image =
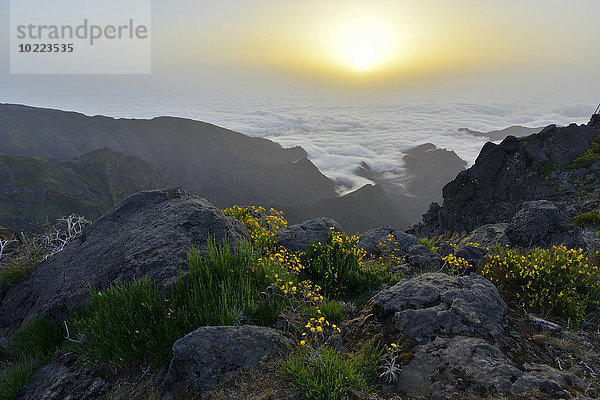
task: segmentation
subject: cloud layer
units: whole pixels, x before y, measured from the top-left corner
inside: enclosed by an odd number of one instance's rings
[[[354,189],[370,182],[354,174],[357,166],[364,161],[377,171],[401,171],[403,152],[419,144],[430,142],[442,148],[453,150],[471,166],[486,140],[457,131],[463,127],[485,132],[516,125],[539,127],[554,123],[562,125],[587,122],[595,107],[591,104],[506,104],[484,105],[461,103],[391,101],[314,98],[310,99],[292,98],[272,100],[229,98],[225,96],[206,95],[152,96],[137,99],[133,96],[121,95],[97,97],[69,96],[48,98],[43,97],[11,100],[32,105],[78,111],[90,115],[100,114],[117,117],[136,118],[148,118],[165,115],[185,117],[212,123],[248,135],[268,138],[286,147],[299,145],[306,149],[310,158],[324,174]]]

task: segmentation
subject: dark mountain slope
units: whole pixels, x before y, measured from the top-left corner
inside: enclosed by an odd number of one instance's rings
[[[30,157],[0,155],[0,225],[9,226],[14,229],[30,229],[38,227],[42,221],[55,219],[73,213],[77,213],[94,220],[128,196],[142,190],[162,188],[173,184],[162,170],[134,156],[128,156],[105,149],[100,149],[85,155],[74,161],[66,162],[54,161]]]
[[[320,217],[332,218],[340,224],[344,231],[351,233],[360,233],[377,226],[388,225],[396,227],[407,227],[410,223],[410,219],[397,204],[393,203],[382,188],[378,185],[366,185],[361,188],[344,196],[328,199],[324,199],[308,205],[297,205],[293,206],[281,205],[273,205],[274,208],[284,211],[289,223],[294,224],[310,219]]]
[[[125,154],[137,156],[162,168],[172,180],[185,189],[205,196],[219,204],[252,202],[257,203],[277,202],[287,204],[306,203],[335,196],[335,183],[323,175],[306,157],[306,152],[299,147],[286,149],[266,139],[250,137],[206,123],[178,118],[164,117],[147,120],[115,119],[101,116],[90,117],[77,113],[5,104],[0,106],[0,152],[7,154],[61,160],[69,160],[94,150],[105,147]]]
[[[381,186],[385,192],[388,199],[395,204],[398,209],[402,210],[403,225],[393,225],[403,229],[419,221],[421,216],[427,209],[428,204],[432,202],[441,201],[442,188],[466,168],[466,163],[453,151],[438,148],[430,142],[406,151],[402,159],[403,163],[403,169],[399,169],[392,177],[373,171],[365,162],[360,166],[357,173]]]

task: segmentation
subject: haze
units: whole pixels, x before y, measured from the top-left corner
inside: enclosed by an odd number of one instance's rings
[[[347,96],[429,98],[478,101],[515,100],[569,102],[596,103],[599,96],[600,54],[597,50],[598,34],[596,16],[600,14],[600,3],[593,0],[544,0],[474,1],[470,0],[442,1],[308,1],[296,2],[266,0],[249,2],[228,0],[216,2],[183,0],[153,3],[153,73],[148,76],[31,76],[9,75],[8,51],[2,51],[0,84],[4,102],[45,94],[67,95],[85,93],[93,96],[122,91],[139,94],[189,92],[195,93],[212,91],[234,95],[270,96],[297,92]],[[9,26],[9,1],[3,0],[0,8],[3,26]],[[5,49],[9,41],[5,29],[0,42]]]

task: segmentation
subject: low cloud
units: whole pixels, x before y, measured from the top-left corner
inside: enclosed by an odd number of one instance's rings
[[[468,103],[355,101],[344,99],[306,99],[290,98],[286,100],[237,99],[195,95],[165,96],[159,95],[136,98],[120,95],[113,98],[106,96],[89,98],[74,96],[59,98],[17,99],[22,103],[77,111],[92,115],[100,114],[117,117],[148,118],[164,115],[186,117],[212,123],[248,135],[269,138],[285,147],[302,146],[308,153],[309,157],[323,173],[354,190],[370,181],[356,175],[355,170],[364,161],[375,171],[397,173],[402,170],[402,152],[420,144],[429,143],[454,151],[471,166],[486,140],[458,131],[462,127],[485,132],[501,129],[514,125],[540,127],[552,124],[586,123],[596,106],[589,104],[498,104],[486,105]]]

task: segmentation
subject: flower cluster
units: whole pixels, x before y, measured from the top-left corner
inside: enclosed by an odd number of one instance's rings
[[[324,345],[335,335],[341,333],[341,329],[335,324],[329,322],[323,315],[319,307],[316,307],[316,311],[318,316],[310,318],[310,319],[305,326],[302,335],[302,340],[300,341],[300,345],[305,345],[309,344],[314,345]]]
[[[400,248],[398,243],[395,238],[393,234],[389,234],[386,239],[378,243],[378,247],[381,251],[381,255],[378,260],[384,262],[394,265],[399,265],[404,263],[403,253]]]
[[[464,273],[470,269],[471,267],[470,263],[466,260],[460,257],[456,257],[455,255],[451,253],[441,259],[444,261],[449,273],[454,274],[459,274]]]
[[[329,234],[329,239],[326,243],[321,242],[315,243],[308,249],[299,256],[305,268],[301,275],[313,281],[323,287],[325,292],[334,297],[341,295],[347,291],[356,289],[357,282],[365,272],[362,261],[365,256],[365,251],[356,247],[359,239],[357,236],[349,236],[342,232],[337,232],[332,228]]]
[[[597,262],[597,254],[592,258],[582,250],[567,249],[563,246],[554,246],[548,249],[536,249],[530,252],[522,252],[515,249],[505,248],[490,256],[483,268],[482,274],[494,283],[502,286],[506,293],[511,293],[519,305],[531,311],[545,315],[553,315],[565,322],[569,320],[575,323],[580,322],[587,314],[596,310],[600,305],[600,272]]]
[[[245,207],[233,206],[233,207],[222,210],[223,214],[234,217],[244,223],[250,234],[253,245],[257,248],[262,250],[263,255],[273,251],[277,245],[276,232],[287,225],[287,221],[284,216],[283,212],[271,208],[268,212],[264,207]]]
[[[297,255],[293,252],[285,248],[280,246],[273,252],[266,254],[262,257],[258,259],[258,263],[266,263],[266,264],[283,266],[292,273],[297,274],[301,272],[304,268],[299,259]]]

